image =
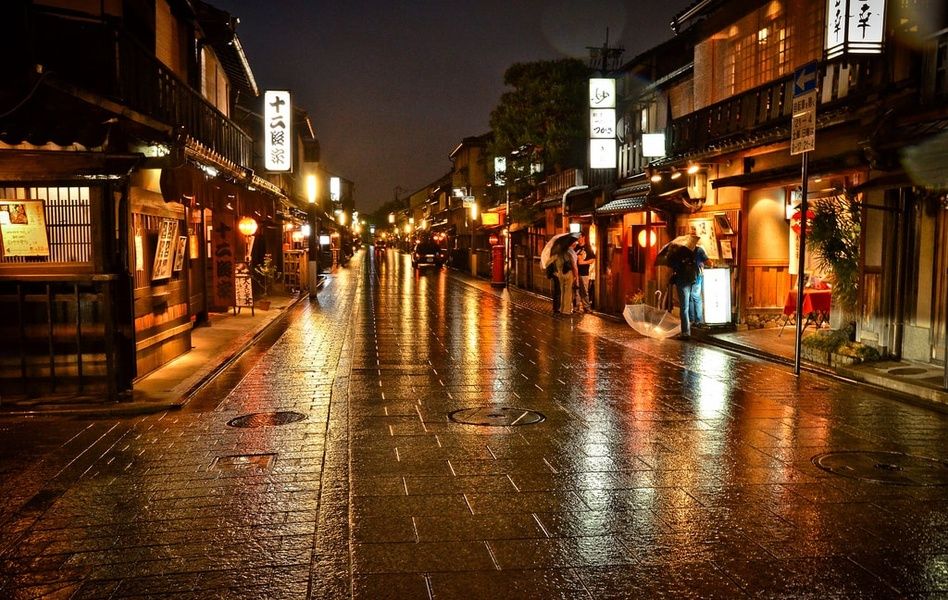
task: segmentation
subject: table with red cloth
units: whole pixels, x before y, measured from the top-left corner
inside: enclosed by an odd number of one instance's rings
[[[818,328],[825,322],[829,320],[832,292],[828,289],[819,289],[805,288],[802,312],[805,316],[804,329],[811,323]],[[781,330],[781,335],[791,316],[796,313],[797,289],[791,289],[786,300],[783,312],[786,318]]]

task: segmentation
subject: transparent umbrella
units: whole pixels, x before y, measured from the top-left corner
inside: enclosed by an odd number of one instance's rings
[[[555,255],[563,252],[574,241],[578,239],[579,233],[568,232],[555,235],[549,240],[542,250],[540,256],[541,267],[545,269],[553,259]]]
[[[661,307],[662,292],[656,291],[657,306],[652,306],[645,303],[626,305],[623,315],[627,323],[636,331],[645,336],[657,339],[665,339],[679,334],[681,330],[680,321]]]

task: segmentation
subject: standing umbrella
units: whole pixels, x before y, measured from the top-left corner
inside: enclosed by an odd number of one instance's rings
[[[699,239],[698,235],[688,234],[677,237],[661,248],[656,257],[656,265],[670,266],[682,261],[682,259],[693,255]]]
[[[546,268],[556,255],[565,251],[574,241],[578,240],[579,233],[569,232],[555,235],[549,240],[542,250],[540,256],[541,267]]]

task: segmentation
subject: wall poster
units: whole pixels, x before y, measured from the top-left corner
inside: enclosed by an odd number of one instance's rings
[[[187,236],[179,236],[175,252],[174,259],[173,272],[179,272],[182,270],[184,262],[187,240]]]
[[[172,273],[173,263],[173,255],[177,233],[178,223],[176,219],[162,219],[159,230],[153,266],[152,281],[170,278]]]
[[[714,221],[711,217],[706,219],[692,219],[688,220],[689,229],[693,228],[696,235],[700,238],[699,245],[704,249],[707,254],[709,259],[716,260],[719,258],[718,245],[714,227]]]
[[[49,256],[49,250],[45,219],[44,206],[42,200],[21,200],[0,200],[0,242],[2,242],[2,255],[7,256]]]

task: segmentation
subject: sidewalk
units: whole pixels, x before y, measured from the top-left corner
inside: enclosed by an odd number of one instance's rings
[[[944,412],[948,411],[948,393],[942,387],[944,371],[939,365],[904,360],[871,362],[832,369],[803,361],[803,369],[825,376],[840,378],[868,386],[876,391],[889,391],[908,401]],[[792,366],[795,351],[793,330],[788,327],[783,336],[778,336],[779,329],[771,328],[719,334],[697,329],[693,331],[694,340],[724,349],[768,361]],[[515,304],[548,314],[552,310],[549,298],[512,285],[505,289],[493,288],[486,279],[472,277],[464,271],[451,270],[466,282],[479,290],[501,296],[506,293]],[[590,315],[602,320],[596,329],[608,328],[611,336],[638,337],[618,316],[596,312],[589,315],[571,317],[577,324],[585,329],[592,327]]]
[[[268,299],[271,303],[269,310],[254,309],[253,314],[245,307],[238,315],[232,311],[209,314],[210,324],[193,328],[191,335],[192,349],[134,382],[132,400],[127,402],[111,402],[100,396],[71,396],[3,399],[2,415],[101,415],[116,416],[142,414],[179,409],[202,386],[247,348],[273,323],[299,302],[308,297],[306,291],[295,295],[271,295]]]

